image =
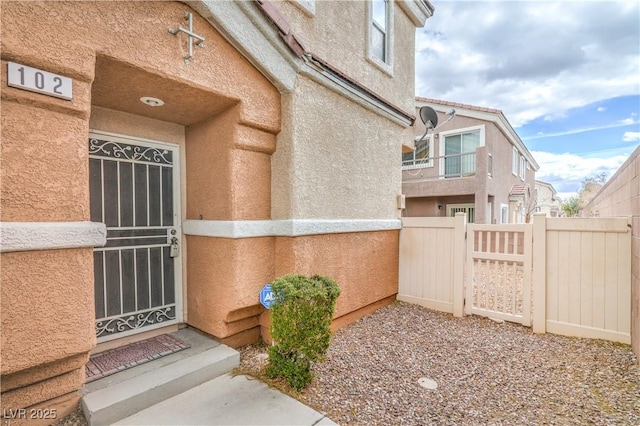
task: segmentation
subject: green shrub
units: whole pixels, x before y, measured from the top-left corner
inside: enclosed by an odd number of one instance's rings
[[[272,281],[272,290],[275,296],[270,309],[272,322],[271,333],[274,345],[269,348],[269,363],[267,367],[267,375],[272,378],[283,377],[294,390],[300,390],[310,383],[313,377],[312,362],[324,360],[330,341],[331,334],[330,327],[334,312],[336,300],[340,293],[340,289],[334,280],[317,275],[309,277],[302,275],[288,275]]]

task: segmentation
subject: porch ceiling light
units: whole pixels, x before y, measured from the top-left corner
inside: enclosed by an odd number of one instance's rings
[[[140,100],[142,102],[149,106],[154,107],[159,107],[164,105],[164,101],[160,99],[152,97],[141,97]]]

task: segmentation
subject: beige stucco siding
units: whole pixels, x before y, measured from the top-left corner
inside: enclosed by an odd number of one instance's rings
[[[397,140],[403,129],[384,118],[363,108],[350,100],[304,77],[299,77],[294,94],[283,96],[283,131],[278,135],[276,151],[272,157],[272,219],[279,219],[393,219],[397,218],[396,194],[400,193],[401,179],[399,164],[401,153],[401,146]]]
[[[393,37],[393,48],[394,64],[391,76],[367,58],[368,46],[367,31],[369,23],[368,3],[364,1],[323,1],[315,1],[315,15],[311,16],[296,5],[294,1],[276,1],[277,5],[290,23],[293,31],[298,35],[306,49],[334,66],[371,90],[408,112],[414,109],[415,84],[414,67],[415,26],[396,2],[392,2],[394,10]]]

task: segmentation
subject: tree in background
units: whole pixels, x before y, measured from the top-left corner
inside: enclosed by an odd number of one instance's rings
[[[607,179],[607,175],[605,171],[600,174],[587,178],[582,181],[582,186],[578,194],[579,200],[579,209],[583,210],[590,202],[596,195],[604,185]]]
[[[573,196],[561,203],[561,207],[563,212],[566,217],[574,217],[578,216],[580,208],[580,200],[577,196]]]
[[[576,196],[572,196],[561,204],[562,209],[566,217],[575,217],[579,215],[580,211],[586,207],[604,185],[607,180],[607,172],[602,172],[602,173],[586,178],[582,181],[582,185]]]

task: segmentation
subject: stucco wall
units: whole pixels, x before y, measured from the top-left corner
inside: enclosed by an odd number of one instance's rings
[[[337,219],[394,219],[398,217],[396,198],[401,189],[400,167],[401,147],[397,139],[412,129],[405,129],[304,77],[298,77],[294,94],[283,96],[283,131],[278,135],[276,151],[272,157],[272,202],[271,207],[273,219],[301,218]]]
[[[72,249],[29,252],[3,253],[1,273],[2,369],[2,409],[25,407],[44,400],[57,397],[78,389],[84,382],[84,364],[88,358],[88,353],[95,343],[93,304],[93,267],[91,249]],[[56,378],[53,382],[48,378]]]
[[[270,155],[276,147],[275,136],[271,133],[238,124],[240,111],[237,107],[221,114],[187,127],[187,196],[188,200],[187,215],[188,219],[225,220],[269,219],[271,214],[271,172]]]
[[[634,352],[640,357],[640,146],[631,155],[628,159],[609,180],[601,190],[588,205],[585,209],[585,214],[602,217],[632,216],[632,281],[631,304],[631,339]]]
[[[2,109],[2,189],[0,218],[5,221],[76,221],[89,219],[88,187],[84,184],[88,179],[88,151],[78,141],[80,134],[84,140],[88,132],[88,124],[85,119],[53,111],[48,111],[32,105],[23,105],[12,102],[3,102]],[[3,91],[7,85],[3,80]],[[3,69],[7,68],[3,60]]]
[[[2,4],[2,171],[1,220],[11,222],[87,221],[90,217],[87,139],[90,128],[179,144],[183,150],[189,150],[185,127],[231,110],[228,120],[234,120],[232,136],[221,144],[214,134],[208,135],[209,147],[228,161],[224,169],[227,192],[225,219],[252,217],[257,198],[259,217],[269,217],[270,195],[268,185],[254,185],[251,174],[260,172],[269,183],[268,152],[280,127],[280,96],[275,87],[201,17],[194,13],[194,29],[206,38],[205,48],[197,48],[189,65],[184,60],[187,39],[171,35],[166,29],[184,24],[184,12],[190,8],[183,3],[112,2],[11,2]],[[76,391],[84,381],[83,366],[95,341],[92,249],[28,251],[2,254],[2,389],[3,409],[23,407]],[[73,78],[73,101],[67,101],[6,86],[6,61],[12,61]],[[141,96],[157,96],[165,101],[164,107],[153,109],[139,102]],[[210,198],[198,206],[221,202]],[[183,212],[188,212],[188,200],[184,200]],[[194,159],[195,166],[207,158]],[[183,194],[188,179],[183,179]],[[212,182],[195,182],[203,186]]]
[[[192,253],[208,253],[208,256],[190,256],[188,263],[190,282],[187,303],[189,307],[189,323],[199,329],[223,339],[259,326],[257,316],[264,310],[259,303],[259,293],[261,288],[274,277],[274,261],[275,241],[273,237],[240,239],[213,238],[190,236],[188,242]]]
[[[7,59],[73,78],[74,98],[71,102],[7,87],[3,71],[2,102],[2,221],[85,221],[90,218],[87,139],[89,128],[180,144],[183,164],[183,220],[234,221],[265,219],[397,219],[396,195],[400,192],[399,163],[402,139],[414,132],[299,74],[293,92],[281,98],[275,87],[201,17],[194,13],[194,29],[206,38],[205,48],[197,48],[189,64],[185,64],[186,38],[173,36],[166,30],[184,23],[185,3],[103,2],[9,2],[2,5],[2,48],[3,70]],[[336,312],[343,323],[393,298],[397,289],[398,231],[305,236],[234,239],[211,236],[188,236],[186,297],[189,323],[234,344],[256,340],[263,310],[257,302],[259,288],[274,277],[289,272],[326,274],[336,279],[344,290]],[[3,401],[15,409],[74,392],[83,383],[82,367],[95,341],[92,249],[80,249],[2,254],[2,365]],[[396,43],[394,79],[384,75],[365,60],[365,49],[353,69],[347,55],[330,50],[341,43],[325,40],[327,60],[343,65],[349,74],[405,109],[413,108],[413,26],[396,7]],[[142,95],[163,98],[165,106],[151,109],[138,101]],[[341,4],[333,9],[342,24],[349,22]],[[363,28],[358,25],[348,36],[363,41]],[[347,3],[348,7],[364,8],[364,2]],[[330,28],[331,16],[326,16],[321,24]],[[308,32],[310,41],[320,35]]]
[[[291,24],[292,29],[300,38],[305,48],[333,65],[371,90],[405,110],[410,112],[414,108],[415,66],[415,27],[396,2],[392,2],[394,10],[394,31],[393,35],[394,65],[391,77],[367,58],[367,42],[366,33],[369,23],[368,4],[364,1],[315,1],[315,15],[311,16],[296,5],[294,1],[277,1],[276,4]]]
[[[335,279],[341,289],[341,294],[336,303],[336,310],[334,316],[334,328],[345,326],[381,306],[392,302],[398,289],[399,231],[381,231],[375,232],[332,234],[290,238],[286,237],[277,237],[275,245],[276,262],[275,267],[275,276],[281,276],[293,273],[324,275]],[[268,311],[261,316],[263,338],[269,341],[268,326],[270,325]]]

